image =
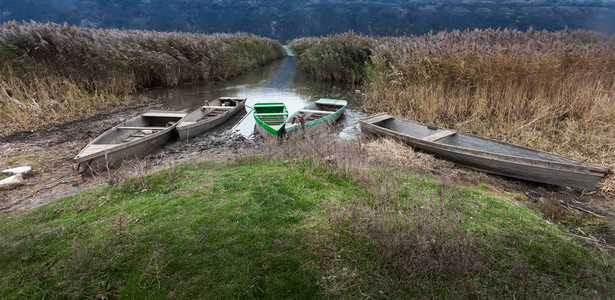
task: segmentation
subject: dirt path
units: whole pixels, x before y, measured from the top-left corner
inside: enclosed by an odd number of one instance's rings
[[[0,191],[0,213],[7,213],[32,208],[60,198],[77,194],[84,190],[165,168],[171,165],[194,159],[205,155],[224,155],[236,153],[249,146],[251,142],[241,135],[227,131],[198,137],[188,142],[172,141],[151,155],[148,159],[129,163],[108,173],[85,177],[77,174],[72,158],[94,138],[113,126],[138,114],[153,108],[156,104],[146,103],[76,121],[69,122],[32,132],[24,132],[0,138],[0,170],[20,166],[30,165],[34,170],[26,176],[26,184],[16,189],[8,191]]]

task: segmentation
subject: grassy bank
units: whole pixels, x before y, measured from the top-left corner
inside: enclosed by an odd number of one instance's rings
[[[388,37],[380,38],[361,36],[351,33],[315,38],[298,39],[291,43],[299,67],[321,78],[330,78],[364,82],[366,89],[365,110],[372,112],[387,112],[397,116],[429,123],[434,123],[462,131],[550,151],[601,164],[613,168],[615,161],[612,151],[615,145],[615,38],[591,32],[579,31],[546,32],[498,30],[445,32],[412,37]],[[604,191],[615,191],[615,185],[611,183],[601,186]],[[370,53],[369,57],[355,55],[356,52]],[[343,69],[342,65],[353,66],[351,70]],[[346,64],[347,60],[355,60],[353,64]]]
[[[247,34],[222,34],[206,35],[186,33],[168,33],[147,31],[92,29],[49,23],[23,23],[9,22],[0,25],[0,119],[3,125],[0,134],[34,128],[54,121],[71,119],[116,105],[139,100],[132,97],[124,97],[145,88],[156,87],[166,87],[225,79],[264,63],[287,55],[280,44],[272,40]]]
[[[180,166],[141,178],[137,178],[60,200],[27,212],[0,217],[0,295],[3,299],[107,297],[140,298],[353,298],[357,297],[390,298],[422,297],[451,298],[517,297],[522,298],[606,298],[615,296],[614,260],[565,233],[526,208],[471,188],[457,188],[411,169],[386,165],[391,160],[374,158],[356,145],[340,145],[327,160],[294,158],[278,147],[267,150],[269,159],[245,158],[229,162],[209,162]],[[325,153],[321,147],[304,148],[308,156]]]

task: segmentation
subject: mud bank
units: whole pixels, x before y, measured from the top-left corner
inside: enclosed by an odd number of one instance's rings
[[[145,103],[94,116],[89,118],[69,122],[30,132],[24,132],[0,138],[0,168],[4,169],[17,166],[28,165],[33,166],[33,172],[27,176],[25,185],[11,191],[0,191],[0,213],[7,213],[35,207],[62,197],[74,195],[91,188],[106,184],[112,184],[129,177],[141,175],[204,156],[219,156],[237,154],[251,145],[252,140],[232,131],[215,131],[210,135],[203,135],[186,142],[175,140],[167,144],[146,159],[126,162],[122,167],[90,176],[84,176],[77,174],[73,157],[93,139],[116,124],[148,110],[156,108],[159,104]]]

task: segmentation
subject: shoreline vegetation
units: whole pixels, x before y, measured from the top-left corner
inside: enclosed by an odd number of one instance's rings
[[[50,23],[27,23],[7,22],[0,25],[0,121],[4,124],[0,130],[0,136],[24,130],[32,130],[52,123],[86,116],[119,105],[125,105],[144,100],[134,94],[144,89],[158,87],[171,87],[226,79],[265,63],[285,56],[286,52],[277,41],[243,33],[206,35],[190,33],[162,32],[134,30],[93,29]]]
[[[433,33],[421,36],[401,37],[370,37],[352,33],[336,34],[318,38],[310,37],[293,40],[290,44],[299,68],[320,79],[363,83],[365,91],[364,109],[369,112],[386,112],[395,116],[438,125],[469,133],[561,154],[603,165],[613,170],[615,165],[615,71],[615,37],[586,31],[539,32],[532,30],[525,32],[513,30],[470,30]],[[601,191],[615,196],[615,182],[610,178],[598,186]]]

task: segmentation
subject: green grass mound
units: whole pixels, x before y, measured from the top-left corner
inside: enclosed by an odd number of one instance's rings
[[[410,296],[455,298],[505,296],[553,298],[562,297],[610,297],[615,287],[613,260],[567,236],[557,227],[546,222],[529,209],[487,196],[480,191],[462,190],[441,184],[434,179],[405,172],[372,173],[379,176],[355,178],[332,167],[322,167],[308,160],[267,162],[256,158],[229,163],[206,163],[182,166],[63,199],[27,212],[0,217],[0,299],[47,298],[271,298],[406,297]]]

